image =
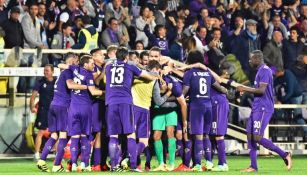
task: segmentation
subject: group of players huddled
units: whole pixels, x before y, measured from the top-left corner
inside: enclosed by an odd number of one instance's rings
[[[140,54],[140,59],[135,59],[125,47],[116,48],[111,45],[105,58],[102,50],[96,48],[88,54],[84,54],[79,58],[66,56],[65,64],[58,65],[62,70],[55,84],[54,95],[48,114],[48,126],[51,136],[45,145],[37,165],[39,169],[45,172],[50,172],[46,162],[47,155],[58,139],[58,144],[52,172],[60,172],[65,171],[61,163],[64,155],[64,150],[70,138],[70,146],[71,158],[68,171],[97,171],[108,170],[118,172],[127,171],[142,172],[140,156],[144,151],[146,159],[145,166],[145,171],[202,171],[206,170],[219,171],[229,171],[226,159],[224,137],[227,129],[229,105],[226,97],[227,89],[220,85],[220,78],[203,64],[203,55],[197,50],[189,52],[185,65],[177,67],[171,59],[161,55],[159,48],[154,47],[147,52],[145,51]],[[217,149],[218,157],[218,165],[214,166],[212,162],[212,149]],[[158,165],[155,169],[151,169],[150,161],[153,154],[157,157]],[[175,155],[182,157],[182,164],[175,168]],[[291,159],[290,154],[284,153],[284,158],[289,165]],[[202,167],[202,158],[204,154],[205,163]],[[108,155],[110,159],[109,166],[106,161]],[[81,161],[78,167],[78,160],[79,154]],[[168,160],[164,159],[168,154]],[[242,86],[240,91],[244,91]]]

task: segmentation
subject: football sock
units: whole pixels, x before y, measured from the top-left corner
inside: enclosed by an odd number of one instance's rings
[[[220,140],[215,141],[217,142],[218,156],[218,165],[222,165],[227,163],[226,160],[225,145],[224,139]]]
[[[276,152],[281,158],[285,158],[287,155],[288,154],[279,148],[279,147],[272,143],[272,141],[265,138],[262,138],[259,142],[259,144],[272,151]]]
[[[68,140],[65,138],[60,138],[59,141],[57,148],[57,151],[54,164],[56,166],[60,165],[62,161],[64,154],[65,150],[63,149],[66,147]]]
[[[175,161],[176,145],[176,139],[174,138],[169,138],[168,141],[168,147],[169,159],[169,163],[170,165],[174,165]]]
[[[211,150],[212,146],[211,148],[211,143],[209,138],[204,138],[203,141],[203,145],[205,153],[205,158],[206,160],[211,162],[212,160],[212,155]]]
[[[118,145],[119,145],[118,138],[112,137],[110,137],[109,145],[108,149],[109,147],[109,153],[111,164],[111,168],[113,168],[117,166],[118,164],[118,158],[119,154],[118,154],[120,151]]]
[[[163,149],[163,145],[161,140],[157,140],[159,141],[155,141],[154,144],[156,154],[158,162],[160,163],[158,164],[163,164],[164,162]]]
[[[85,165],[85,167],[88,167],[89,165],[89,161],[91,149],[91,147],[89,139],[86,137],[81,137],[81,160]]]
[[[100,165],[101,159],[101,148],[94,148],[93,154],[94,158],[93,165],[95,166]]]
[[[128,144],[127,142],[128,152],[130,156],[130,165],[131,169],[136,169],[137,167],[137,155],[136,140],[132,138],[128,138]]]
[[[79,138],[71,138],[71,144],[70,148],[71,154],[71,162],[73,165],[73,163],[77,164],[77,160],[79,151]]]
[[[188,140],[190,141],[185,141],[184,157],[184,162],[183,162],[185,166],[190,167],[190,163],[192,155],[191,151],[192,147],[192,141]]]
[[[47,157],[50,151],[53,147],[56,142],[56,140],[54,138],[50,137],[46,143],[43,149],[40,159],[42,160],[46,160]]]
[[[195,158],[194,162],[195,161],[194,163],[200,165],[201,165],[202,154],[203,150],[203,141],[201,140],[197,140],[196,138],[194,145],[194,160]]]

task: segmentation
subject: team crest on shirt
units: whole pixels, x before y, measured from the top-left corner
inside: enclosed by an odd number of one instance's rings
[[[89,82],[90,84],[94,84],[93,80],[90,80]]]
[[[47,87],[46,83],[44,83],[43,86],[45,89]]]

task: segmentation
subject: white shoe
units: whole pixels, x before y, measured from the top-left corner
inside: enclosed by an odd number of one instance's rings
[[[77,172],[78,168],[77,164],[73,163],[72,166],[71,171],[73,172]]]

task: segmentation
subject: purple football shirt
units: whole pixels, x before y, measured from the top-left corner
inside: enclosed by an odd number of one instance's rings
[[[273,89],[273,77],[271,69],[266,65],[265,64],[261,65],[260,65],[255,78],[254,87],[259,89],[260,83],[264,83],[267,84],[266,90],[265,91],[263,95],[256,95],[255,94],[253,103],[252,108],[253,111],[259,111],[274,112],[274,108]]]
[[[209,71],[196,68],[193,68],[185,72],[183,79],[183,84],[190,87],[189,90],[190,103],[205,104],[207,104],[211,106],[211,102],[210,95],[211,86],[215,81],[215,79],[214,79]]]
[[[94,83],[92,71],[88,71],[82,67],[70,65],[69,68],[73,73],[73,80],[75,83],[90,86],[95,86]],[[71,103],[76,104],[83,104],[88,105],[92,104],[92,102],[91,95],[88,89],[84,90],[73,90],[71,94]]]
[[[51,104],[54,105],[62,106],[67,107],[70,105],[71,97],[70,92],[71,94],[71,90],[67,87],[66,81],[70,79],[72,80],[73,78],[72,71],[68,69],[67,70],[63,70],[59,76],[56,82],[55,81],[54,90],[54,96],[53,100]]]
[[[181,96],[182,94],[182,85],[180,81],[176,78],[172,76],[168,75],[163,77],[164,81],[168,82],[166,83],[171,83],[173,84],[172,91],[172,95],[173,95],[177,98]]]
[[[131,89],[134,77],[134,76],[138,76],[140,75],[142,71],[134,65],[130,65],[122,61],[116,61],[106,66],[106,105],[117,104],[133,104],[132,100]]]

